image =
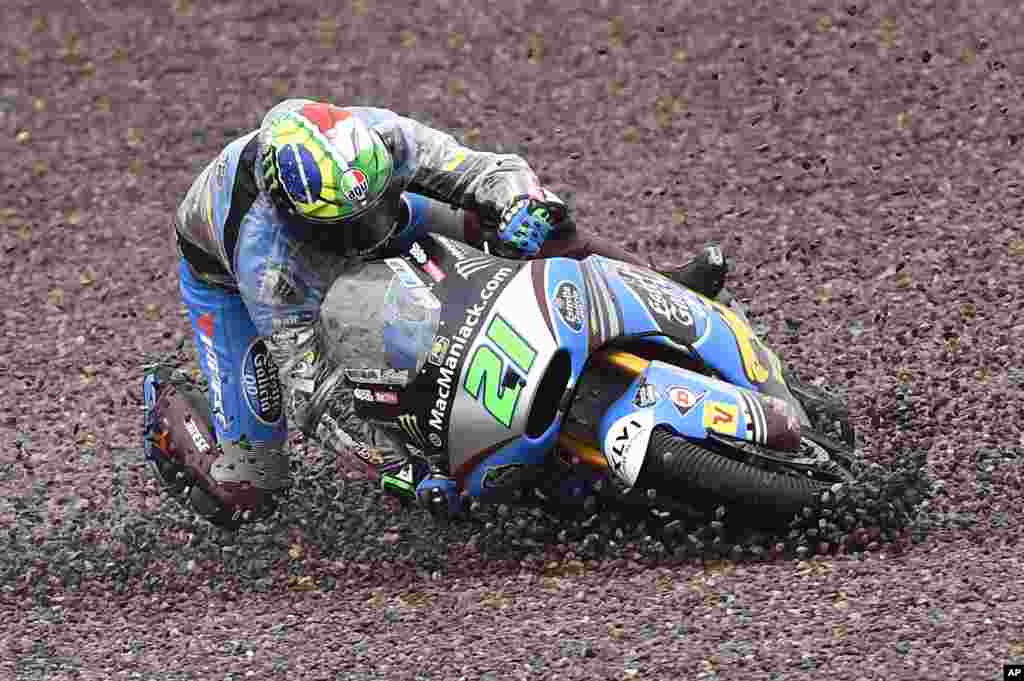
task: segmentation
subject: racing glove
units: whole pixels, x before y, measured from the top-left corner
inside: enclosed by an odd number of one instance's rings
[[[564,213],[564,204],[549,192],[544,192],[543,199],[523,194],[513,199],[502,212],[497,231],[499,240],[524,256],[529,257],[535,256],[552,231],[553,225],[557,223]]]

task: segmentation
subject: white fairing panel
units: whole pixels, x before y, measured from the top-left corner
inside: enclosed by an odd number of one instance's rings
[[[453,399],[449,435],[449,455],[452,468],[457,469],[475,455],[523,434],[540,379],[558,347],[537,301],[530,267],[524,267],[516,273],[487,315],[478,322],[479,335],[466,350],[466,357],[456,386],[452,387]],[[447,332],[457,336],[457,328]]]
[[[646,455],[651,435],[655,425],[655,414],[653,409],[641,409],[618,418],[608,430],[603,446],[603,450],[612,471],[630,487],[636,482]]]

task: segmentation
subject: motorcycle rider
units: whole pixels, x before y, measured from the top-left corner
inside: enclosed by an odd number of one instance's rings
[[[441,472],[408,465],[405,449],[388,440],[391,436],[353,419],[350,401],[324,391],[334,367],[324,351],[318,308],[332,281],[368,261],[398,255],[429,230],[475,245],[491,243],[506,257],[584,257],[594,253],[645,266],[633,253],[577,229],[563,202],[541,186],[529,165],[520,156],[477,151],[459,144],[451,135],[382,108],[340,106],[292,98],[270,109],[259,128],[230,143],[196,178],[176,212],[175,227],[181,292],[194,331],[200,364],[209,386],[206,400],[167,365],[148,366],[145,378],[145,457],[163,484],[184,495],[195,511],[217,525],[231,526],[269,516],[291,481],[286,443],[289,424],[330,449],[343,449],[378,473],[386,485],[406,495],[456,504],[455,483]],[[717,247],[710,247],[694,260],[666,275],[713,298],[721,289],[727,268]]]

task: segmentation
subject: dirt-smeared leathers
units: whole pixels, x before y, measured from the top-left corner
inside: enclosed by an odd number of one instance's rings
[[[204,678],[407,679],[487,678],[644,679],[1000,679],[1002,663],[1024,656],[1019,542],[1024,466],[1019,414],[1024,251],[1020,240],[1022,19],[1015,3],[851,3],[813,8],[799,3],[712,3],[529,8],[549,18],[535,33],[507,28],[538,24],[515,7],[468,3],[455,11],[433,4],[391,15],[384,5],[351,3],[345,16],[306,2],[221,3],[214,24],[197,3],[148,5],[92,0],[43,15],[32,2],[5,2],[0,49],[0,144],[7,151],[0,235],[7,298],[0,352],[10,358],[0,383],[0,639],[0,679]],[[474,143],[522,153],[558,194],[575,191],[580,221],[658,258],[720,237],[737,267],[730,280],[778,351],[802,372],[845,390],[868,457],[886,467],[925,452],[934,495],[921,510],[920,540],[820,558],[669,560],[632,524],[599,561],[582,550],[588,532],[608,544],[600,513],[592,530],[555,524],[512,508],[482,511],[483,524],[429,530],[418,513],[368,512],[380,502],[365,484],[340,485],[334,463],[313,449],[296,459],[296,484],[309,493],[280,523],[228,538],[186,517],[140,482],[138,366],[144,353],[173,354],[187,337],[166,237],[167,191],[183,192],[214,147],[255,126],[254,115],[295,90],[407,112]],[[78,178],[56,193],[47,178]],[[238,48],[262,35],[262,53]],[[821,517],[793,528],[802,537]]]

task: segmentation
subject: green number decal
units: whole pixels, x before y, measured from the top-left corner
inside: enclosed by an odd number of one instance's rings
[[[488,412],[500,423],[510,429],[523,385],[519,382],[513,387],[504,386],[505,361],[489,344],[483,344],[476,350],[471,360],[464,383],[465,390],[481,403]],[[537,354],[524,338],[520,335],[500,316],[495,316],[486,332],[486,338],[507,356],[510,362],[523,373],[528,373],[533,364]]]
[[[483,406],[495,419],[506,427],[510,427],[522,387],[519,383],[513,388],[501,386],[503,361],[487,344],[476,349],[464,383],[465,389],[475,398],[482,401]]]
[[[529,371],[536,357],[536,351],[500,316],[495,316],[489,325],[486,335],[491,340],[501,349],[518,368],[525,373]]]

